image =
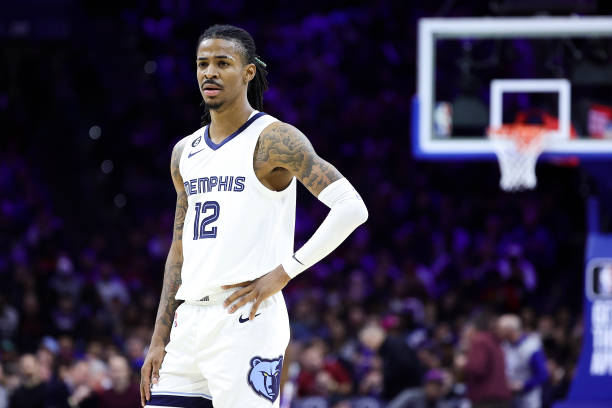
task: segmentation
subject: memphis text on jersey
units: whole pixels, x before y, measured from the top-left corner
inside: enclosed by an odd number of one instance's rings
[[[244,191],[245,185],[245,176],[211,176],[209,177],[205,177],[195,178],[185,182],[184,183],[185,190],[189,196],[196,194],[208,193],[214,190],[219,191],[229,191],[240,192]]]

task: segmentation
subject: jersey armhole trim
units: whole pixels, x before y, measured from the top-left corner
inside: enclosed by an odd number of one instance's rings
[[[204,131],[207,126],[203,126],[203,127],[197,130],[190,135],[186,137],[185,143],[179,162],[179,170],[180,174],[184,181],[183,171],[183,167],[184,157],[189,153],[192,148],[196,147],[204,141],[201,140],[204,136]],[[197,144],[195,141],[199,138],[200,140]],[[195,143],[195,147],[194,144]]]

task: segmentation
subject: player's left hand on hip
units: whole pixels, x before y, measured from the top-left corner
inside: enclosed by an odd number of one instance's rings
[[[230,295],[224,302],[224,307],[229,307],[228,313],[233,313],[248,302],[254,302],[250,312],[249,319],[253,320],[257,312],[259,305],[267,298],[282,290],[291,279],[284,270],[281,264],[274,269],[256,280],[230,285],[224,285],[222,289],[241,288]]]

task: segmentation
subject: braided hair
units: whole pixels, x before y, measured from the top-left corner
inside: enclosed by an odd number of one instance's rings
[[[241,28],[230,25],[213,25],[207,29],[200,36],[198,40],[198,48],[203,40],[217,38],[236,42],[241,45],[243,57],[246,64],[253,63],[256,67],[255,77],[249,82],[247,92],[247,98],[250,105],[257,110],[263,110],[263,94],[268,88],[266,64],[256,55],[256,49],[254,41],[252,37],[248,32]],[[211,121],[210,111],[203,100],[201,105],[205,108],[202,117],[202,126],[208,125]]]

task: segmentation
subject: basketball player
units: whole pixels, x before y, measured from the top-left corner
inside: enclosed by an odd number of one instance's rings
[[[246,31],[236,27],[214,25],[199,38],[196,58],[198,83],[205,104],[204,127],[178,142],[172,151],[171,172],[177,195],[173,240],[166,263],[162,293],[150,347],[141,372],[141,403],[150,407],[197,407],[236,408],[278,407],[283,355],[289,341],[288,315],[281,291],[289,281],[335,249],[355,228],[367,219],[367,210],[359,195],[338,170],[317,155],[307,138],[296,128],[262,112],[263,92],[267,88],[265,64],[256,56],[254,41]],[[296,191],[296,179],[331,210],[314,234],[297,252],[293,253]]]

